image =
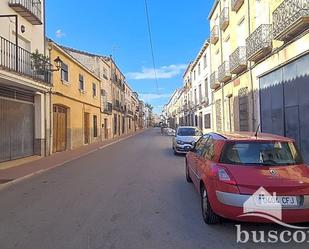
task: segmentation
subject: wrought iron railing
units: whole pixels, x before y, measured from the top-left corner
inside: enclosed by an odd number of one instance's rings
[[[9,0],[9,6],[14,7],[22,7],[22,9],[26,10],[33,15],[40,21],[42,20],[42,4],[40,0]]]
[[[238,11],[244,2],[244,0],[231,0],[231,10],[234,11]]]
[[[43,60],[34,56],[33,54],[26,50],[22,48],[17,46],[13,43],[2,37],[0,37],[0,68],[20,74],[41,82],[49,84],[51,83],[51,65],[49,61]]]
[[[219,87],[220,85],[219,81],[218,80],[218,75],[217,71],[214,71],[210,76],[210,87],[211,89],[215,89]]]
[[[229,23],[229,9],[228,7],[224,7],[221,12],[220,17],[220,28],[221,30],[225,30],[227,27]]]
[[[224,82],[230,79],[231,77],[229,61],[225,61],[219,66],[218,71],[218,81],[220,82]]]
[[[246,40],[247,54],[247,58],[253,60],[256,54],[262,52],[264,51],[262,50],[269,50],[272,46],[272,25],[270,24],[261,24]]]
[[[110,114],[112,113],[113,106],[112,103],[108,102],[105,102],[104,105],[104,112]]]
[[[309,0],[284,0],[277,8],[273,13],[273,35],[276,40],[279,37],[287,30],[301,19],[304,18],[309,18]]]
[[[215,25],[211,31],[210,40],[210,41],[212,44],[216,44],[219,38],[219,30],[218,25]]]
[[[245,69],[247,65],[246,47],[244,46],[240,46],[231,54],[229,58],[230,64],[230,69],[231,73],[237,73],[242,70],[239,68],[243,68]]]

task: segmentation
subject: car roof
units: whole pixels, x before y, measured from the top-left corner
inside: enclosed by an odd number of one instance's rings
[[[255,141],[275,141],[288,142],[292,142],[295,140],[278,135],[266,133],[258,133],[256,138],[255,136],[255,132],[235,132],[231,133],[227,132],[223,132],[221,133],[211,133],[211,135],[213,135],[215,139],[223,140],[242,141],[254,140]]]
[[[192,126],[179,126],[178,129],[183,128],[189,128],[200,129],[198,127]]]

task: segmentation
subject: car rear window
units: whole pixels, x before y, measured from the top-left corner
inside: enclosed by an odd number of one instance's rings
[[[200,136],[202,135],[201,131],[197,130],[199,129],[193,128],[179,128],[178,131],[177,135],[180,136]]]
[[[246,165],[276,166],[291,165],[297,165],[303,163],[303,159],[296,146],[293,142],[228,142],[225,146],[222,153],[221,157],[220,162],[225,164]]]

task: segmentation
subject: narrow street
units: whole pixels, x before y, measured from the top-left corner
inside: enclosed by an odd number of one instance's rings
[[[18,248],[31,249],[144,249],[160,248],[164,249],[227,248],[235,248],[240,246],[236,241],[236,223],[227,221],[220,225],[208,226],[202,221],[200,210],[200,198],[192,186],[185,181],[184,156],[174,156],[171,147],[171,137],[161,137],[159,129],[152,129],[93,153],[43,174],[25,180],[7,188],[0,190],[0,249]],[[243,224],[248,229],[263,228],[271,229],[273,225],[255,225]],[[292,245],[266,244],[264,248],[287,248]],[[261,245],[255,245],[248,243],[243,248],[257,248]],[[307,247],[304,243],[296,248]]]

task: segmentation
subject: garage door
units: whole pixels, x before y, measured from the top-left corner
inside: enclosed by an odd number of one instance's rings
[[[309,163],[309,131],[308,127],[309,121],[309,58],[309,54],[267,75],[260,79],[261,121],[262,131],[265,132],[286,136],[294,139],[301,150],[306,162]]]
[[[0,162],[7,161],[24,157],[31,156],[34,154],[34,107],[33,103],[29,103],[21,101],[15,100],[5,99],[0,97]]]

